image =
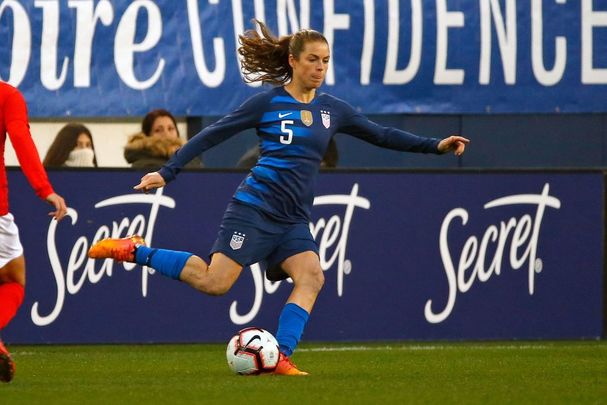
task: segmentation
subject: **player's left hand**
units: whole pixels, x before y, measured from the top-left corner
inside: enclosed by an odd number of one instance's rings
[[[55,193],[48,195],[45,200],[56,209],[48,214],[56,220],[59,221],[66,215],[67,211],[67,207],[63,197]]]
[[[454,135],[446,138],[440,141],[438,145],[438,151],[441,153],[445,153],[453,151],[456,156],[460,156],[464,153],[465,147],[470,141],[470,140],[461,136]]]

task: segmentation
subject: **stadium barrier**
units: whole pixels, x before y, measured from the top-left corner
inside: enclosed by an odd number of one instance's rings
[[[571,171],[342,171],[322,173],[319,178],[310,227],[319,245],[326,282],[306,330],[305,340],[352,341],[364,340],[557,339],[601,338],[605,329],[605,173],[597,170]],[[70,216],[60,223],[47,219],[48,206],[38,203],[20,170],[9,170],[11,210],[19,226],[28,266],[28,289],[23,307],[3,336],[8,343],[224,342],[238,329],[251,324],[275,331],[278,314],[290,290],[289,282],[271,283],[263,278],[264,263],[248,266],[230,292],[223,297],[208,297],[139,265],[87,259],[86,250],[101,237],[141,233],[152,246],[191,251],[206,258],[215,237],[225,207],[244,172],[184,171],[172,185],[147,195],[131,190],[143,173],[123,170],[65,170],[49,172],[56,189],[67,198]]]

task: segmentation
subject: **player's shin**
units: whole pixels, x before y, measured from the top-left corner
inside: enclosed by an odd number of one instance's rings
[[[14,317],[23,301],[24,295],[24,288],[21,284],[14,282],[9,283],[0,284],[0,331],[10,322],[10,320]]]
[[[284,307],[279,318],[278,328],[276,334],[276,338],[279,344],[280,351],[284,354],[288,356],[292,354],[300,340],[309,317],[308,312],[298,305],[294,303],[287,303]]]
[[[166,276],[176,280],[180,280],[180,275],[188,260],[193,254],[188,252],[178,251],[163,249],[152,248],[145,246],[138,246],[135,255],[135,260],[137,264],[144,265],[152,268],[158,272]]]

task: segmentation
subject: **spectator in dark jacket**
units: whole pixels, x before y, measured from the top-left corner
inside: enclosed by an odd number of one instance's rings
[[[175,118],[169,111],[162,109],[158,109],[150,112],[145,116],[142,122],[142,132],[131,136],[125,148],[124,156],[128,163],[134,168],[149,168],[156,169],[162,166],[185,142],[180,136]],[[198,159],[188,166],[188,168],[201,167],[201,162]]]

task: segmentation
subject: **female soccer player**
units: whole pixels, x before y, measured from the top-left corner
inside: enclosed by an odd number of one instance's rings
[[[322,34],[312,30],[302,30],[292,35],[279,38],[274,37],[263,23],[257,21],[261,32],[250,30],[240,37],[241,65],[245,80],[270,82],[279,86],[252,97],[234,111],[198,134],[176,153],[159,171],[146,174],[134,188],[145,192],[164,186],[175,178],[185,164],[208,149],[245,129],[256,128],[260,141],[260,158],[236,191],[224,215],[217,239],[211,250],[210,265],[191,253],[145,247],[141,236],[103,240],[90,247],[89,256],[95,258],[112,258],[150,266],[166,276],[179,280],[206,294],[221,295],[227,292],[238,278],[244,266],[264,260],[268,265],[266,277],[272,281],[290,277],[293,281],[293,289],[280,315],[276,336],[282,353],[275,374],[292,375],[307,375],[288,359],[297,345],[324,281],[316,243],[309,232],[310,211],[314,196],[313,188],[323,154],[331,138],[338,132],[346,133],[383,147],[405,151],[440,154],[453,150],[457,156],[463,153],[468,140],[457,135],[440,140],[420,137],[394,128],[384,128],[370,121],[345,102],[327,94],[317,92],[325,77],[330,56],[328,43]]]
[[[6,83],[0,82],[0,217],[0,332],[4,329],[16,314],[23,301],[25,289],[25,261],[17,227],[13,217],[9,210],[8,185],[3,156],[7,132],[13,146],[22,169],[32,187],[38,196],[54,207],[55,211],[50,213],[56,220],[60,220],[67,214],[67,209],[64,199],[59,195],[55,193],[42,164],[29,130],[26,104],[20,92],[15,88]],[[0,339],[0,381],[7,382],[12,380],[15,370],[15,365],[8,351]]]

